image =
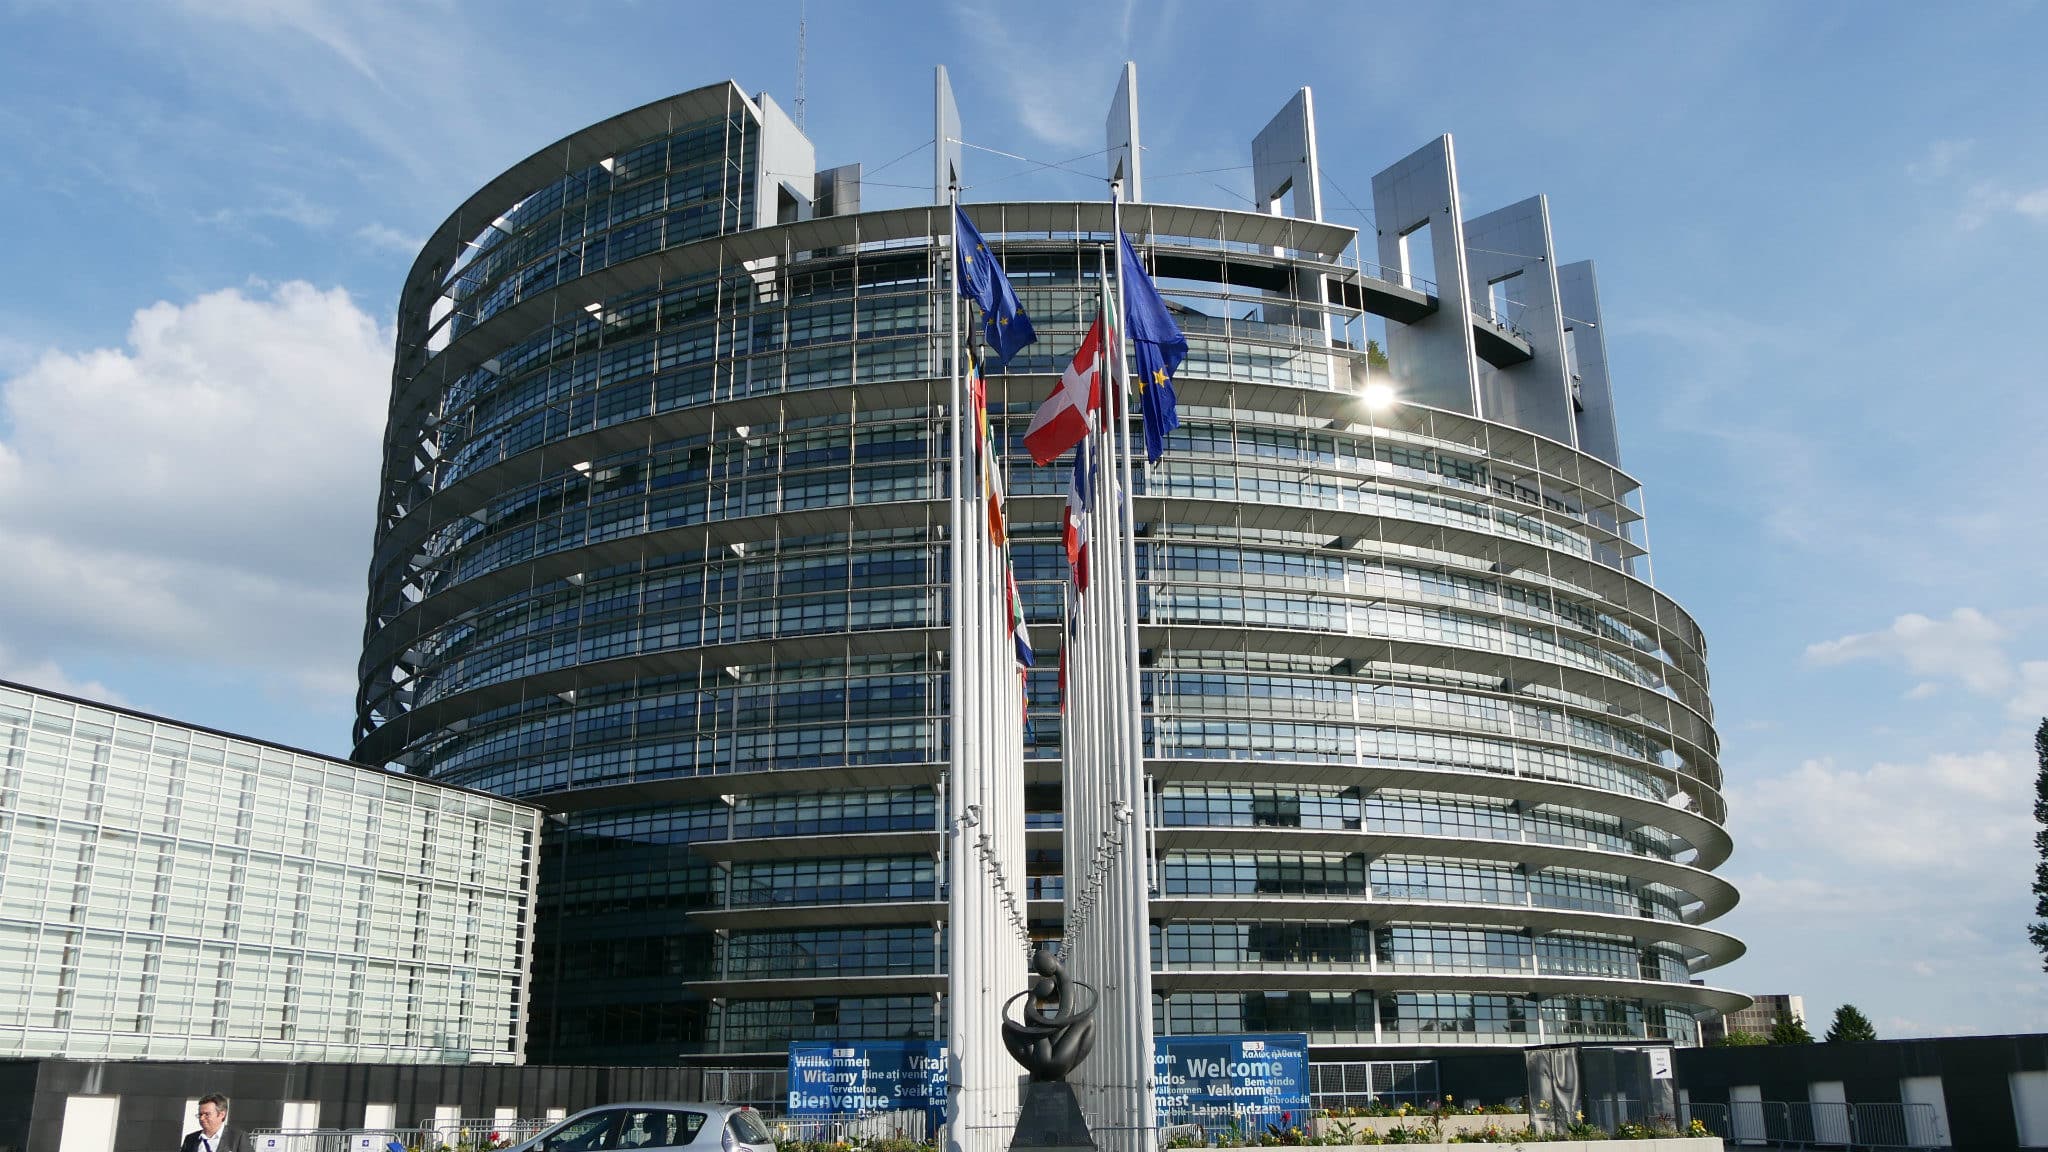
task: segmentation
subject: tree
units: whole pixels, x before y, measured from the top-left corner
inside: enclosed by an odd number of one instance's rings
[[[1780,1014],[1769,1033],[1768,1042],[1773,1045],[1813,1044],[1813,1038],[1802,1020],[1789,1014]]]
[[[2029,939],[2042,954],[2044,970],[2048,970],[2048,719],[2044,719],[2036,734],[2035,742],[2039,766],[2036,782],[2037,797],[2034,806],[2034,819],[2044,827],[2036,834],[2035,843],[2039,857],[2032,889],[2037,898],[2036,911],[2037,919],[2029,928]]]
[[[1869,1019],[1854,1005],[1845,1003],[1836,1010],[1831,1026],[1825,1035],[1826,1042],[1831,1043],[1874,1041],[1877,1036]]]
[[[1769,1041],[1763,1034],[1739,1030],[1733,1030],[1723,1036],[1709,1042],[1707,1046],[1712,1047],[1726,1046],[1730,1047],[1767,1045]]]

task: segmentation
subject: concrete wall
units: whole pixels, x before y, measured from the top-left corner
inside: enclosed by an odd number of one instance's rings
[[[778,104],[765,92],[756,97],[761,119],[759,154],[760,168],[756,175],[756,224],[762,226],[810,218],[810,209],[816,183],[815,147]],[[794,214],[778,211],[778,206],[786,197],[795,199]]]
[[[1470,291],[1481,323],[1490,311],[1505,312],[1492,320],[1508,323],[1525,335],[1534,354],[1531,360],[1505,368],[1476,363],[1482,415],[1572,445],[1575,437],[1558,281],[1546,198],[1539,195],[1464,222],[1463,231]],[[1507,308],[1491,309],[1491,288],[1496,282],[1506,291]]]
[[[1108,179],[1124,179],[1124,199],[1128,202],[1143,201],[1142,175],[1143,159],[1139,128],[1135,62],[1127,61],[1120,73],[1105,122],[1106,174]]]
[[[1570,369],[1578,376],[1575,412],[1576,442],[1580,450],[1620,467],[1619,443],[1594,263],[1582,261],[1557,268],[1559,301],[1571,353]]]
[[[1396,374],[1396,387],[1404,400],[1467,413],[1478,412],[1477,360],[1470,322],[1470,288],[1451,136],[1444,135],[1377,174],[1372,182],[1379,264],[1390,270],[1414,271],[1402,259],[1402,237],[1427,224],[1439,306],[1435,312],[1410,324],[1388,321],[1388,353]]]
[[[1311,90],[1306,87],[1299,89],[1252,141],[1254,199],[1260,211],[1303,219],[1322,220],[1322,209]],[[1293,198],[1292,211],[1284,211],[1283,196],[1291,191]]]

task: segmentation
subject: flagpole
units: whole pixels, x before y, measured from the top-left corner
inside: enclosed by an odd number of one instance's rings
[[[949,225],[947,253],[948,284],[938,293],[946,308],[945,327],[948,340],[949,406],[948,591],[949,638],[948,675],[948,757],[951,778],[946,818],[948,925],[955,936],[962,932],[967,853],[965,815],[968,784],[963,769],[962,705],[964,701],[963,664],[965,634],[960,591],[963,572],[963,548],[962,390],[956,301],[959,286],[957,208],[957,186],[948,189],[947,214]],[[947,1146],[950,1152],[960,1152],[962,1146],[962,1073],[966,1055],[959,1044],[958,1009],[963,1003],[962,956],[952,955],[947,980],[949,997],[948,1054]]]
[[[1135,561],[1135,490],[1132,483],[1129,380],[1124,368],[1122,331],[1120,326],[1115,361],[1124,386],[1115,390],[1115,458],[1121,497],[1112,507],[1121,524],[1116,535],[1125,577],[1119,590],[1121,634],[1115,638],[1121,658],[1115,666],[1120,681],[1116,686],[1122,697],[1118,778],[1111,792],[1123,802],[1123,852],[1114,860],[1123,932],[1134,948],[1127,971],[1127,1011],[1131,1067],[1136,1073],[1132,1103],[1139,1121],[1136,1149],[1149,1152],[1156,1146],[1157,1122],[1154,1113],[1149,926],[1149,899],[1143,748],[1143,707],[1138,626],[1138,568]],[[1118,252],[1118,297],[1122,297],[1122,180],[1113,180],[1111,187],[1113,230]]]

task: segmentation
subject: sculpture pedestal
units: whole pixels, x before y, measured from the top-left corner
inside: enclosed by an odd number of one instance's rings
[[[1088,1129],[1072,1085],[1062,1081],[1033,1081],[1025,1081],[1020,1093],[1018,1119],[1009,1147],[1014,1150],[1027,1149],[1037,1152],[1095,1152],[1097,1146]]]

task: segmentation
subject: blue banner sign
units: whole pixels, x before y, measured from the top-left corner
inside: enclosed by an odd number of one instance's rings
[[[1291,1113],[1296,1121],[1305,1120],[1310,1103],[1308,1045],[1305,1033],[1184,1036],[1155,1037],[1156,1104],[1164,1118],[1199,1112]]]
[[[789,1050],[787,1109],[791,1115],[867,1114],[890,1111],[925,1110],[943,1114],[946,1102],[945,1044],[932,1041],[854,1041],[850,1042],[791,1042]]]

